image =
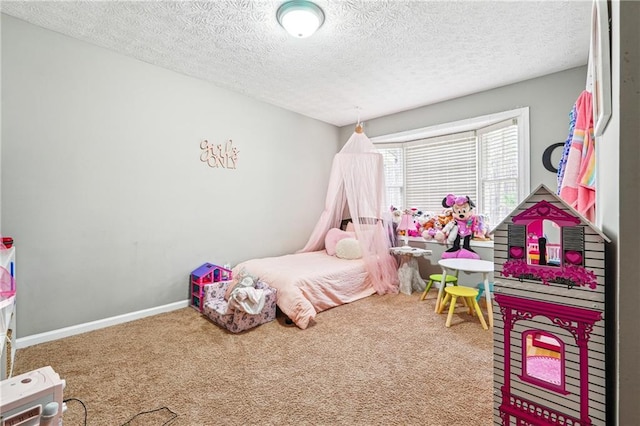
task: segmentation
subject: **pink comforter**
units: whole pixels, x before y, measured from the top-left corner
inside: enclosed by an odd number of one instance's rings
[[[345,260],[328,254],[324,250],[312,252],[300,253],[281,256],[248,260],[237,265],[233,270],[235,276],[244,267],[246,272],[257,277],[268,285],[277,289],[277,304],[283,313],[289,317],[299,328],[305,329],[315,317],[316,313],[330,308],[366,297],[375,293],[362,260]]]

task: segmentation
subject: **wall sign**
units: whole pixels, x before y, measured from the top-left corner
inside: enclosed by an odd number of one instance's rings
[[[201,151],[200,160],[207,163],[211,168],[220,168],[235,169],[237,168],[238,156],[239,152],[237,148],[233,147],[233,143],[230,138],[225,144],[216,144],[212,143],[207,140],[203,140],[200,144]]]
[[[543,165],[549,172],[557,173],[558,169],[552,164],[551,159],[552,154],[555,149],[564,146],[566,142],[560,142],[551,145],[545,149],[542,158]]]

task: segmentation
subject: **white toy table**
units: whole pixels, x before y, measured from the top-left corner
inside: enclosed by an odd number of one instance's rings
[[[489,327],[493,328],[493,316],[491,298],[491,292],[486,290],[490,289],[488,278],[490,273],[494,272],[494,263],[490,261],[475,259],[451,258],[453,259],[442,259],[437,262],[442,268],[442,279],[437,298],[435,312],[438,312],[444,291],[445,284],[444,279],[447,274],[454,275],[456,271],[461,271],[467,273],[482,273],[485,291],[488,318],[489,320]]]

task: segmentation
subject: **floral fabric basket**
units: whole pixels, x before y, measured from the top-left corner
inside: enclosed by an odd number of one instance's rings
[[[258,281],[255,288],[264,290],[265,298],[265,303],[261,312],[257,314],[250,314],[239,309],[228,309],[228,301],[224,299],[228,286],[233,283],[228,281],[206,285],[202,313],[215,323],[234,333],[238,333],[265,323],[274,320],[276,316],[276,307],[277,293],[276,289],[272,288],[265,283]]]

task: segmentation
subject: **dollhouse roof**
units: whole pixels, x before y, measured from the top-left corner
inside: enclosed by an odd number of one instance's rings
[[[533,206],[515,216],[512,216],[512,222],[518,224],[522,223],[527,224],[533,221],[538,220],[542,217],[554,220],[556,222],[563,225],[576,225],[580,223],[580,219],[568,213],[545,200],[541,200]]]
[[[549,209],[548,218],[556,221],[560,224],[584,225],[590,228],[607,242],[611,242],[609,238],[603,234],[601,230],[543,184],[540,184],[537,188],[530,193],[510,214],[492,229],[491,233],[509,223],[523,222],[527,223],[535,219],[539,219],[541,215],[539,209]],[[544,197],[542,200],[536,203],[531,207],[525,209],[524,206],[529,203],[535,195],[537,198]],[[562,208],[559,208],[555,202],[561,203]]]

